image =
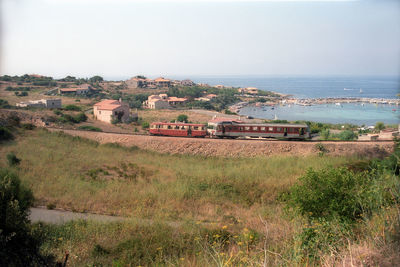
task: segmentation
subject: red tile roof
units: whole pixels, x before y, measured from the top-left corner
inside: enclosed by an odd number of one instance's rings
[[[95,104],[96,107],[101,110],[113,110],[123,105],[117,100],[104,100],[100,102]]]

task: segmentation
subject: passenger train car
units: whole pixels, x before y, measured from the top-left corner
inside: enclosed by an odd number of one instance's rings
[[[310,138],[310,131],[308,125],[304,124],[271,124],[267,123],[263,124],[249,124],[245,123],[225,122],[220,122],[215,125],[213,130],[211,131],[213,136],[220,138],[236,138],[240,137],[267,138],[299,139],[306,139]]]
[[[182,123],[179,122],[175,123],[169,123],[158,122],[154,123],[151,123],[149,131],[151,135],[171,136],[182,137],[206,137],[207,133],[206,125],[202,124]]]

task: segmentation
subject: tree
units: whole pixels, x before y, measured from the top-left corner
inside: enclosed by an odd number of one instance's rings
[[[179,122],[183,122],[187,123],[188,121],[188,116],[184,114],[180,114],[177,118],[178,123]]]
[[[88,80],[92,83],[101,82],[103,81],[103,78],[100,76],[97,75],[92,77]]]
[[[384,123],[382,122],[377,122],[375,126],[375,130],[380,131],[384,129],[385,127]]]
[[[32,207],[34,199],[32,192],[21,184],[17,175],[7,169],[2,168],[0,171],[0,253],[0,266],[46,266],[46,260],[39,254],[39,242],[31,235],[30,228],[30,223],[28,217],[30,207]]]

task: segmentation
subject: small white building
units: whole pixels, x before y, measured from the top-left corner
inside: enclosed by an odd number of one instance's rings
[[[40,99],[42,100],[37,100],[25,102],[21,102],[16,104],[17,107],[39,107],[52,109],[53,108],[61,108],[62,106],[62,104],[61,99]]]
[[[95,104],[93,110],[94,117],[95,119],[109,123],[111,123],[114,118],[119,120],[123,122],[126,122],[129,118],[129,105],[125,103],[124,103],[120,100],[104,100],[100,102]]]

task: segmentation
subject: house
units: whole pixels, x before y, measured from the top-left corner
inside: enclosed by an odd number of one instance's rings
[[[211,100],[212,99],[218,96],[215,94],[209,94],[204,97],[207,98]]]
[[[195,84],[194,82],[188,79],[184,79],[186,80],[183,80],[179,83],[183,86],[194,86]]]
[[[126,84],[129,86],[131,86],[135,88],[143,88],[147,87],[147,79],[140,78],[134,77],[126,81]]]
[[[164,109],[171,108],[171,106],[175,106],[186,103],[187,99],[186,98],[170,97],[169,98],[167,94],[162,94],[158,95],[153,95],[149,96],[147,100],[143,103],[144,107],[151,109]]]
[[[246,88],[239,88],[238,91],[239,93],[244,94],[257,95],[258,93],[258,89],[255,87],[248,87]]]
[[[78,95],[83,94],[88,94],[93,88],[88,84],[82,84],[76,87],[68,88],[59,88],[59,94],[74,94]]]
[[[174,106],[185,104],[187,102],[187,98],[170,97],[169,97],[167,101],[168,101],[169,105]]]
[[[94,117],[95,119],[109,123],[111,123],[114,118],[119,120],[123,122],[126,122],[129,118],[129,108],[128,104],[124,103],[120,100],[104,100],[100,102],[95,104],[93,110]]]
[[[148,97],[148,100],[143,103],[144,106],[150,109],[165,109],[170,108],[170,106],[167,100],[168,98],[169,97],[165,94],[162,94],[158,95],[152,95]]]
[[[21,102],[16,104],[17,107],[33,107],[50,108],[48,109],[57,108],[62,108],[61,99],[42,99],[40,100],[31,101],[25,102]]]
[[[160,77],[154,80],[154,81],[157,87],[170,87],[171,83],[172,82],[168,79],[162,78],[164,77]]]

